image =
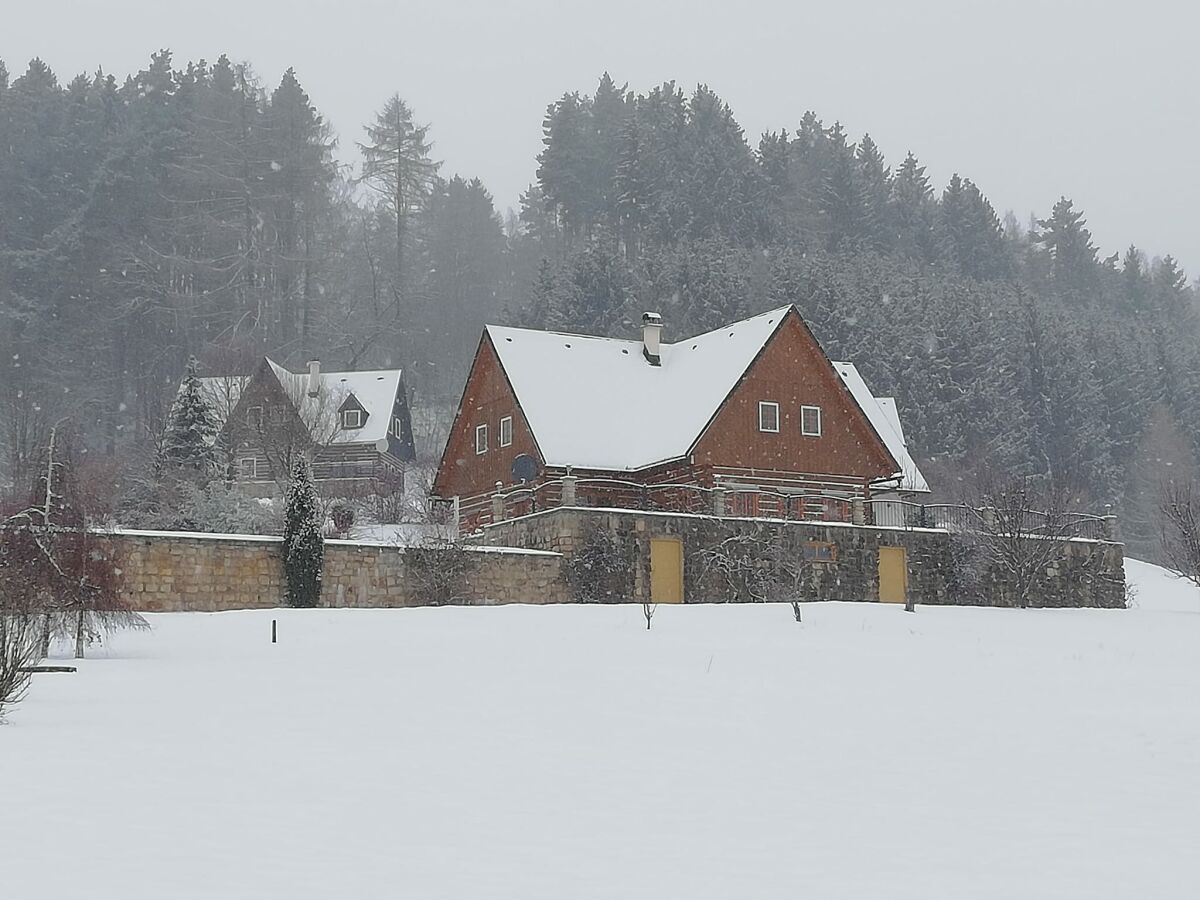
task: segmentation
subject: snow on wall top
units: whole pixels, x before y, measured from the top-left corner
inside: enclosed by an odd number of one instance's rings
[[[929,486],[908,450],[894,397],[875,398],[855,366],[847,362],[833,362],[834,368],[868,418],[894,459],[901,467],[903,476],[900,485],[902,491],[929,492]]]
[[[630,471],[683,457],[790,308],[783,307],[687,340],[661,346],[661,366],[651,366],[643,356],[641,340],[626,340],[495,326],[488,326],[488,332],[548,465]]]
[[[329,440],[335,444],[374,442],[387,436],[391,421],[392,406],[399,390],[402,371],[398,369],[345,372],[321,372],[319,389],[316,398],[308,395],[308,373],[293,373],[267,358],[272,371],[310,429],[317,440]],[[342,429],[337,411],[351,394],[368,413],[367,421],[361,429]]]

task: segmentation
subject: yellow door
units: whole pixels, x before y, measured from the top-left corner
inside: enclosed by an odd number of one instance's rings
[[[901,547],[879,547],[879,598],[880,602],[899,603],[906,603],[907,577],[906,550]]]
[[[650,541],[651,572],[650,599],[656,603],[683,603],[683,553],[681,540],[674,538],[655,538]]]

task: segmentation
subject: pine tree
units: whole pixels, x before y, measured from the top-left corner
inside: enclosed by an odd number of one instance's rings
[[[916,157],[910,151],[897,170],[893,179],[891,202],[897,233],[896,241],[898,251],[907,256],[928,261],[934,257],[932,188],[924,166],[920,165]]]
[[[193,357],[189,362],[184,380],[171,412],[162,445],[162,459],[165,464],[197,474],[204,474],[211,463],[212,442],[216,435],[213,412],[204,398],[196,362]]]
[[[891,206],[889,202],[892,189],[893,176],[881,152],[870,135],[866,133],[859,143],[855,152],[858,179],[864,203],[863,237],[873,247],[890,247],[897,243],[896,227],[891,220]]]
[[[1076,211],[1070,198],[1062,197],[1055,205],[1049,218],[1036,221],[1040,232],[1034,235],[1034,240],[1043,245],[1052,257],[1055,286],[1063,296],[1076,302],[1083,302],[1096,285],[1096,259],[1097,253],[1081,211]]]
[[[439,164],[430,158],[431,145],[428,138],[429,125],[415,125],[412,109],[395,93],[377,115],[374,123],[366,127],[368,142],[358,144],[364,160],[361,180],[380,196],[385,206],[394,218],[395,234],[395,290],[404,295],[408,276],[406,268],[406,246],[409,241],[409,222],[414,213],[422,209],[433,188]],[[401,309],[397,303],[396,314],[400,315]]]
[[[1152,287],[1156,305],[1163,312],[1174,315],[1184,310],[1187,280],[1185,274],[1174,257],[1168,254],[1153,267],[1152,276]]]
[[[301,456],[293,468],[286,498],[283,542],[285,586],[285,601],[290,607],[309,608],[318,606],[320,601],[323,561],[323,538],[321,532],[320,504],[307,459]]]
[[[1123,302],[1130,312],[1142,312],[1145,308],[1148,293],[1146,273],[1141,252],[1135,246],[1131,244],[1124,255],[1122,272],[1123,294]]]

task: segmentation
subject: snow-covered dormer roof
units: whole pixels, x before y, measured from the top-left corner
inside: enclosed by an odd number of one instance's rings
[[[901,467],[900,491],[929,492],[930,488],[908,450],[898,413],[895,399],[890,397],[878,398],[874,396],[854,364],[846,362],[833,362],[834,368],[868,418],[894,459]]]
[[[301,418],[311,430],[327,431],[331,437],[313,436],[318,440],[328,440],[334,444],[374,442],[387,436],[391,423],[393,403],[399,392],[402,373],[400,369],[345,372],[319,372],[318,377],[318,391],[314,397],[309,393],[309,373],[293,373],[268,358],[267,362],[289,398],[297,408]],[[368,415],[362,428],[342,429],[337,413],[351,395]]]
[[[791,307],[783,307],[684,341],[661,345],[660,365],[650,365],[643,356],[643,342],[488,325],[488,332],[547,465],[622,471],[636,470],[685,456],[720,406]]]

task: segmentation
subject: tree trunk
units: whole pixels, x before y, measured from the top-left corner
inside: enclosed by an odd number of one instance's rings
[[[79,659],[84,658],[85,644],[84,635],[86,615],[83,609],[79,609],[77,616],[75,635],[75,645],[74,658]]]

